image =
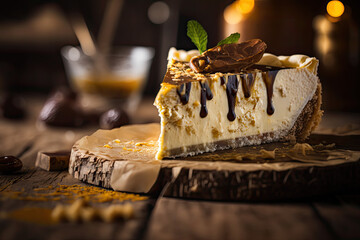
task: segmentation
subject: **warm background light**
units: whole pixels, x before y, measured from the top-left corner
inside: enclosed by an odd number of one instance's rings
[[[235,4],[230,4],[232,5],[227,6],[224,11],[224,17],[225,21],[229,24],[237,24],[242,20],[243,16],[241,12],[240,12]]]
[[[243,14],[247,14],[251,12],[253,10],[254,6],[255,5],[254,0],[238,0],[233,4],[235,4],[238,10],[239,11]]]
[[[227,24],[237,24],[245,18],[254,8],[255,4],[254,0],[237,0],[225,8],[224,13],[224,18]]]
[[[340,17],[344,12],[344,6],[342,2],[337,0],[331,0],[327,5],[327,12],[330,16],[335,17]]]

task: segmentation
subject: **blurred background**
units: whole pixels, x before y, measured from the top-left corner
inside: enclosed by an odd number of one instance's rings
[[[161,1],[139,0],[84,0],[64,1],[35,0],[31,1],[6,1],[0,9],[0,98],[6,94],[46,96],[60,86],[70,86],[71,76],[65,69],[60,50],[67,45],[78,46],[83,35],[82,50],[94,50],[92,44],[104,51],[111,52],[119,46],[144,46],[153,49],[149,73],[145,77],[147,81],[142,91],[146,97],[153,98],[158,91],[166,69],[168,49],[173,46],[180,49],[195,49],[193,45],[186,35],[186,24],[188,20],[194,19],[200,22],[208,33],[208,48],[215,46],[217,42],[235,31],[241,34],[241,41],[256,38],[264,40],[268,46],[267,52],[279,55],[287,55],[299,53],[317,57],[320,61],[319,75],[323,85],[324,110],[339,111],[360,112],[360,79],[359,70],[360,65],[359,36],[360,12],[359,1],[341,0],[343,1],[313,0],[292,1],[286,0],[167,0]],[[71,56],[79,57],[80,53],[72,49]]]

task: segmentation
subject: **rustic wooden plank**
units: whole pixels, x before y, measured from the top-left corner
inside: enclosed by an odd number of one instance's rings
[[[49,151],[70,150],[72,145],[75,141],[88,133],[93,131],[93,129],[89,129],[67,130],[55,128],[46,128],[40,133],[36,133],[37,135],[34,139],[34,137],[30,140],[28,142],[24,141],[24,145],[31,145],[31,148],[23,154],[20,159],[23,163],[23,169],[16,173],[9,175],[0,175],[0,191],[4,190],[9,184],[13,185],[18,182],[17,186],[18,185],[27,187],[28,185],[22,182],[18,183],[20,179],[26,179],[31,178],[34,173],[35,163],[37,155],[39,151]],[[54,177],[49,178],[49,180],[43,180],[48,176],[46,174],[42,174],[41,171],[34,175],[34,182],[39,182],[44,181],[44,183],[51,181]],[[17,153],[23,150],[19,146],[13,151]],[[38,181],[37,176],[42,176]],[[33,131],[28,133],[35,134]],[[30,128],[29,124],[26,128]],[[32,186],[33,182],[29,185]]]
[[[209,171],[186,169],[182,169],[177,178],[164,196],[211,200],[236,200],[267,201],[297,199],[307,198],[316,196],[346,192],[350,192],[356,190],[360,190],[358,183],[360,180],[360,162],[340,164],[335,166],[319,167],[296,168],[284,171],[243,171]]]
[[[25,154],[22,160],[25,166],[34,167],[37,155],[39,151],[51,152],[60,151],[70,151],[72,146],[78,139],[95,131],[94,129],[68,129],[48,128],[37,137],[33,143],[33,146],[30,151]]]
[[[332,235],[307,204],[302,203],[264,204],[246,204],[188,201],[164,198],[158,202],[147,233],[147,239],[189,239],[193,238],[206,239],[226,239],[242,237],[246,239],[263,239],[265,235],[267,239],[330,239]],[[6,143],[6,147],[0,148],[0,153],[16,155],[36,137],[33,148],[22,157],[25,164],[23,171],[19,173],[0,177],[0,190],[3,183],[10,183],[11,189],[29,192],[35,187],[43,187],[59,184],[84,184],[75,179],[65,172],[49,173],[40,169],[34,169],[34,163],[38,151],[59,150],[68,149],[75,140],[94,131],[96,129],[61,129],[36,127],[35,122],[38,112],[33,110],[34,114],[29,121],[22,121],[17,123],[0,120],[0,140]],[[134,203],[135,211],[139,213],[135,219],[129,221],[110,224],[95,222],[87,224],[80,224],[64,223],[53,226],[47,226],[25,223],[17,221],[0,219],[0,239],[82,239],[86,238],[99,239],[119,238],[124,239],[138,239],[142,237],[142,232],[147,222],[147,218],[152,207],[152,200]],[[357,227],[359,213],[354,210],[357,206],[351,205],[350,212],[345,211],[341,206],[331,205],[330,210],[322,206],[318,210],[336,232],[351,230]],[[34,202],[14,200],[0,201],[0,211],[27,206],[48,207],[54,207],[56,202]],[[337,216],[346,221],[357,221],[346,228],[338,222]],[[340,234],[338,236],[356,236]]]
[[[1,142],[0,155],[17,155],[35,138],[37,134],[36,129],[34,131],[34,127],[31,127],[27,124],[15,124],[1,120],[0,121],[0,140]]]
[[[152,190],[160,190],[172,177],[173,168],[181,168],[176,180],[165,196],[195,199],[229,201],[242,201],[246,200],[257,201],[295,199],[330,194],[335,194],[359,189],[360,173],[360,163],[358,154],[351,155],[354,159],[332,165],[329,160],[326,167],[311,162],[312,158],[320,162],[315,156],[321,156],[322,163],[326,163],[326,159],[332,155],[316,150],[307,156],[299,155],[299,159],[304,157],[305,161],[300,163],[287,156],[289,146],[284,143],[271,143],[258,146],[250,146],[204,154],[196,156],[162,161],[159,174]],[[74,144],[72,151],[69,169],[73,176],[85,182],[109,188],[112,174],[117,171],[115,164],[116,160],[100,157],[84,149],[78,144]],[[258,154],[264,148],[270,151],[278,148],[276,158],[271,160],[258,158],[254,160],[236,160],[236,157],[251,153]],[[276,165],[277,163],[289,164],[289,168],[283,170],[279,167],[267,168],[272,164]],[[250,170],[245,167],[250,163],[264,168]],[[349,153],[335,147],[332,151],[338,154]],[[319,135],[314,145],[321,143],[323,138]],[[121,160],[127,162],[133,161],[130,157]],[[346,135],[338,138],[339,143]],[[107,151],[113,151],[110,147]],[[258,163],[266,163],[261,165]]]
[[[27,115],[25,119],[18,120],[14,120],[6,119],[0,117],[0,140],[2,144],[0,150],[0,155],[16,155],[26,146],[38,135],[41,130],[36,122],[38,115],[43,103],[43,99],[40,99],[31,97],[27,97],[23,100],[25,100],[27,111]]]
[[[316,217],[311,207],[305,203],[284,203],[262,204],[219,202],[193,201],[170,198],[161,198],[156,205],[151,218],[146,235],[146,239],[253,239],[294,239],[332,239],[332,237],[325,227]]]
[[[0,219],[0,239],[70,239],[100,239],[98,240],[107,239],[137,239],[147,219],[148,211],[148,205],[151,204],[149,200],[131,203],[136,214],[134,218],[127,220],[122,220],[111,223],[107,223],[96,221],[85,223],[73,223],[43,224],[39,224],[6,219]],[[45,207],[44,204],[32,204],[27,202],[19,201],[18,206],[21,202],[22,207],[36,206],[34,207]],[[14,206],[9,209],[16,209]]]
[[[90,239],[110,239],[114,238],[125,239],[136,239],[145,227],[148,219],[149,209],[149,205],[152,205],[152,200],[145,200],[132,203],[135,213],[135,218],[127,221],[120,221],[113,223],[105,223],[98,221],[86,223],[61,223],[54,225],[41,225],[34,223],[24,222],[8,219],[0,219],[0,239]],[[55,186],[59,184],[66,185],[74,185],[72,184],[87,185],[70,176],[66,171],[58,172],[50,172],[40,169],[36,169],[24,175],[19,181],[13,183],[8,190],[19,191],[26,193],[30,193],[35,188],[45,188],[50,185]],[[8,199],[2,199],[0,202],[0,212],[5,211],[7,212],[21,208],[28,207],[36,207],[52,209],[59,203],[68,204],[66,201],[32,201]],[[111,203],[97,203],[97,206],[101,207],[109,205]]]
[[[355,203],[353,202],[349,204],[346,201],[349,201],[349,198],[345,201],[343,201],[341,196],[338,198],[339,202],[331,202],[317,201],[313,203],[313,207],[319,218],[329,229],[333,232],[337,239],[360,239],[360,202]],[[358,202],[360,195],[356,195],[352,197]]]
[[[32,147],[21,158],[24,164],[23,169],[19,172],[12,175],[0,175],[0,196],[2,191],[18,191],[22,192],[26,195],[32,192],[34,188],[39,188],[58,185],[56,184],[69,185],[77,184],[82,185],[86,185],[68,174],[67,171],[57,172],[49,172],[35,168],[35,160],[39,151],[48,151],[69,150],[75,141],[81,137],[89,134],[96,130],[91,128],[83,129],[49,128],[35,124],[35,118],[31,116],[31,121],[23,121],[18,123],[8,122],[4,125],[0,123],[0,138],[3,142],[7,142],[7,147],[0,153],[6,155],[11,154],[16,155],[26,146],[31,143]],[[109,239],[113,238],[128,239],[136,239],[143,230],[149,215],[149,205],[152,205],[152,199],[132,203],[136,214],[135,218],[127,221],[121,221],[114,223],[105,223],[97,221],[88,223],[62,223],[55,225],[43,225],[15,220],[3,219],[0,218],[0,239],[94,239]],[[0,212],[5,211],[9,211],[26,207],[36,207],[52,209],[60,201],[35,201],[23,200],[0,198]],[[97,203],[99,207],[104,206],[110,203]],[[9,131],[1,131],[4,128]]]
[[[318,143],[327,144],[331,144],[335,143],[335,144],[337,148],[353,150],[358,151],[360,150],[360,135],[343,135],[345,136],[340,135],[316,134],[311,134],[308,140],[309,144],[320,144]]]

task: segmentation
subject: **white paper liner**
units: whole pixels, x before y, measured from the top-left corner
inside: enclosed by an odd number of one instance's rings
[[[120,161],[115,161],[114,167],[111,178],[110,184],[113,189],[119,191],[137,192],[141,192],[145,193],[149,191],[154,184],[158,176],[160,169],[160,163],[156,164],[147,162],[142,162]]]

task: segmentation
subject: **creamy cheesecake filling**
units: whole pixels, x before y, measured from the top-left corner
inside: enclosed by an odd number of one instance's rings
[[[161,119],[161,133],[159,139],[159,149],[157,159],[175,155],[189,155],[204,152],[219,149],[213,143],[255,135],[278,132],[276,139],[284,137],[291,128],[304,107],[314,95],[318,82],[316,74],[317,60],[301,56],[284,58],[275,60],[273,55],[265,55],[266,60],[261,60],[260,63],[276,62],[277,68],[259,66],[242,73],[230,74],[217,73],[213,74],[198,74],[189,69],[187,62],[182,62],[182,58],[170,57],[167,73],[155,103],[158,108]],[[298,63],[297,68],[288,68],[291,62],[291,67]],[[245,144],[260,144],[256,142],[249,142]]]

